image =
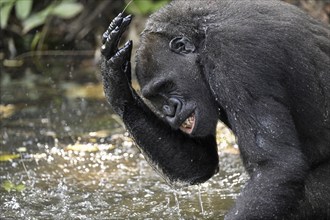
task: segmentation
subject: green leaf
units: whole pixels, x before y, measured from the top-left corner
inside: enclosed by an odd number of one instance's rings
[[[4,162],[6,161],[10,161],[14,159],[16,159],[20,157],[20,155],[16,154],[0,154],[0,161]]]
[[[54,7],[53,3],[46,8],[39,12],[33,14],[25,20],[24,20],[22,24],[23,24],[23,33],[26,33],[34,28],[35,28],[45,23],[45,22],[47,18],[53,9]]]
[[[5,180],[1,185],[2,188],[8,192],[12,191],[15,186],[11,181],[7,180]]]
[[[137,1],[133,1],[131,5],[128,6],[127,11],[127,12],[132,14],[147,15],[157,10],[170,1],[168,0],[160,0],[156,2],[151,0],[135,0]]]
[[[152,11],[155,11],[166,5],[169,1],[167,0],[161,0],[163,1],[155,2],[153,6]]]
[[[38,41],[39,42],[42,36],[42,33],[38,32],[37,34],[36,32],[31,43],[31,50],[36,50],[36,49],[38,45]]]
[[[14,6],[15,1],[10,1],[9,3],[9,1],[1,5],[0,12],[0,25],[1,29],[5,29],[7,27],[8,21],[10,14],[11,11],[13,6]]]
[[[83,5],[79,3],[72,2],[68,2],[64,1],[65,2],[62,2],[54,8],[54,9],[51,14],[59,17],[65,19],[73,18],[83,10]]]
[[[27,18],[30,13],[32,8],[33,0],[17,0],[16,4],[15,5],[16,16],[21,20]]]
[[[1,6],[5,5],[14,3],[18,0],[0,0],[0,6]]]
[[[137,1],[135,2],[137,7],[138,7],[141,13],[145,15],[146,14],[148,14],[148,11],[149,13],[152,6],[152,4],[151,0],[144,0],[142,1]]]
[[[24,184],[18,184],[17,186],[16,184],[15,190],[19,192],[21,192],[25,190],[25,188],[26,188]]]

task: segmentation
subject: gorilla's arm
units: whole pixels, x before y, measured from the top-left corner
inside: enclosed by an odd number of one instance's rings
[[[289,78],[284,71],[286,63],[286,57],[280,49],[270,43],[264,35],[257,35],[251,31],[251,33],[244,33],[249,37],[243,38],[232,36],[227,37],[218,32],[207,32],[205,62],[205,73],[214,94],[225,111],[228,117],[228,121],[237,138],[241,155],[244,165],[250,176],[249,180],[238,198],[234,207],[225,218],[229,220],[248,219],[290,219],[287,215],[297,208],[304,194],[304,188],[309,166],[304,155],[293,116],[292,103],[292,97],[288,88],[292,90]],[[214,46],[214,42],[222,42],[220,47]],[[264,51],[272,51],[265,55]],[[230,31],[224,31],[227,35]]]
[[[218,158],[215,138],[213,134],[204,138],[192,138],[180,131],[175,131],[168,125],[156,116],[146,105],[136,93],[131,86],[130,79],[131,75],[130,66],[130,58],[132,43],[128,42],[120,49],[116,49],[122,33],[125,31],[131,20],[131,16],[123,17],[120,13],[111,23],[108,30],[104,33],[103,38],[101,69],[106,97],[115,112],[121,116],[127,128],[135,140],[142,152],[150,162],[161,174],[165,174],[166,179],[172,182],[182,182],[192,184],[203,182],[210,178],[218,170]]]
[[[238,138],[241,154],[246,167],[250,175],[250,179],[242,191],[234,206],[225,219],[279,219],[288,218],[287,214],[292,212],[298,207],[299,201],[304,194],[304,183],[307,173],[307,164],[301,151],[300,146],[294,124],[289,111],[283,104],[278,102],[273,97],[260,99],[251,105],[246,102],[247,110],[252,116],[248,118],[244,108],[236,115],[236,120],[231,119],[234,129]]]

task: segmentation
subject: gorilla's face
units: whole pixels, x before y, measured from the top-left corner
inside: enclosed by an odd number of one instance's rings
[[[138,50],[136,72],[143,96],[150,101],[166,122],[174,129],[178,129],[192,136],[197,136],[201,137],[216,133],[215,129],[218,117],[217,106],[215,101],[211,94],[210,90],[204,79],[202,70],[199,64],[199,59],[197,49],[193,43],[188,38],[180,36],[169,39],[158,34],[149,34],[144,35],[140,49]]]

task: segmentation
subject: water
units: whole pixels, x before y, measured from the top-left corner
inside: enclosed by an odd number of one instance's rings
[[[216,219],[221,219],[230,207],[245,180],[245,176],[239,157],[231,146],[233,142],[224,128],[219,128],[220,173],[204,184],[178,190],[167,185],[145,161],[126,132],[117,116],[112,113],[103,97],[102,88],[97,78],[97,69],[90,59],[56,58],[38,59],[18,69],[5,70],[1,74],[1,98],[0,111],[1,115],[0,146],[0,155],[1,159],[0,170],[0,219]],[[7,183],[13,184],[11,191],[5,188]],[[21,191],[17,189],[20,184],[26,188]],[[7,160],[8,156],[18,157],[12,160]]]
[[[204,210],[203,203],[201,195],[201,188],[199,184],[198,186],[198,195],[201,211],[202,215],[204,215]]]
[[[181,219],[182,217],[180,211],[180,203],[176,192],[174,192],[174,196],[176,204],[177,213],[179,218]]]

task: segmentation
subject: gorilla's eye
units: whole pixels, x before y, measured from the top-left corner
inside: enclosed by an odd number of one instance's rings
[[[176,53],[181,54],[186,54],[193,53],[195,50],[196,49],[194,44],[191,41],[191,40],[186,37],[185,37],[179,36],[181,37],[176,37],[171,40],[169,44],[170,50]]]

